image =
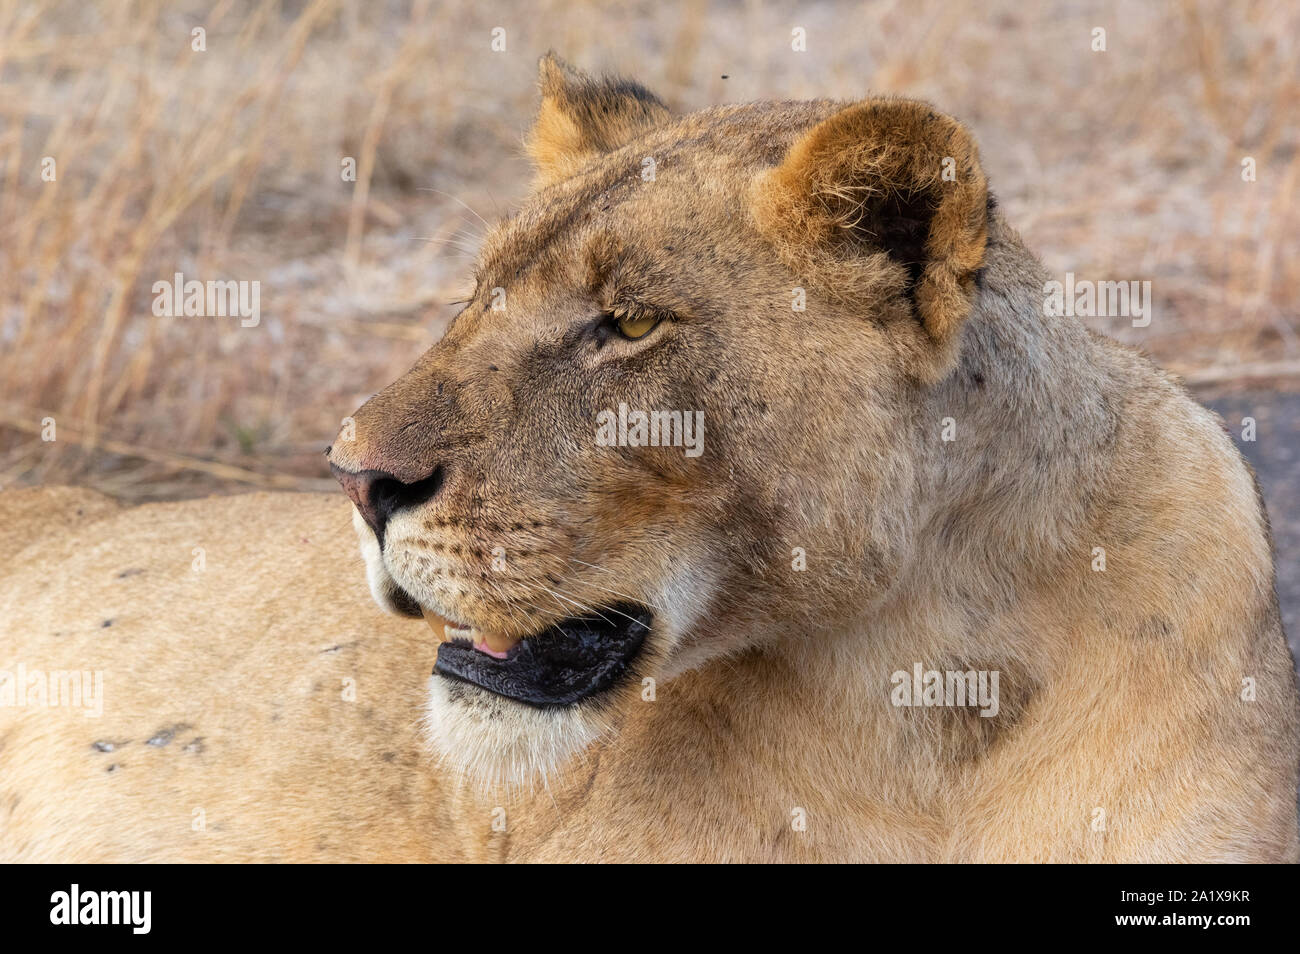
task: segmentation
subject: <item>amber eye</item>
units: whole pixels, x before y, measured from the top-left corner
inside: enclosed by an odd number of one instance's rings
[[[634,340],[643,337],[653,329],[658,323],[658,318],[654,316],[643,316],[623,315],[616,317],[616,326],[619,332],[623,337]]]

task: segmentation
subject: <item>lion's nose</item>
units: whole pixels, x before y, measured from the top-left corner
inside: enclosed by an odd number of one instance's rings
[[[375,533],[382,547],[385,527],[392,514],[404,508],[417,506],[432,498],[442,486],[444,476],[442,467],[436,467],[430,475],[413,483],[403,482],[387,472],[376,470],[353,472],[342,469],[331,462],[331,470],[357,508],[362,517]]]

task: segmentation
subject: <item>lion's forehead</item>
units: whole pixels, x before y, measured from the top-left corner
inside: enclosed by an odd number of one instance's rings
[[[691,227],[692,222],[712,213],[724,219],[733,215],[743,188],[755,174],[778,163],[796,136],[839,107],[830,101],[782,103],[755,103],[702,110],[645,133],[620,149],[595,159],[573,176],[529,196],[515,215],[491,229],[484,239],[477,271],[483,283],[499,284],[519,276],[541,258],[564,253],[591,227],[615,220],[621,208],[634,200],[648,208],[663,204],[677,215],[632,215],[617,222],[633,231],[629,238]]]

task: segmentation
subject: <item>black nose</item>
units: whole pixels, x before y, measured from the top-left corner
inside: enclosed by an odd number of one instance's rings
[[[367,470],[355,473],[342,469],[331,463],[331,471],[356,506],[362,517],[375,533],[382,547],[385,527],[391,515],[399,510],[420,505],[435,496],[443,482],[443,469],[438,467],[427,477],[413,483],[404,483],[389,473],[377,470]]]

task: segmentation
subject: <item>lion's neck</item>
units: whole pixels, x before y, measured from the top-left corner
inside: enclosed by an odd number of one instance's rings
[[[1045,318],[1041,310],[1043,272],[1009,229],[996,229],[979,305],[966,330],[960,367],[923,402],[914,423],[916,446],[924,447],[911,550],[886,595],[858,608],[858,616],[833,633],[783,640],[752,665],[772,683],[770,692],[754,692],[763,706],[784,705],[792,686],[802,686],[817,705],[789,718],[824,718],[829,737],[876,740],[844,755],[880,787],[895,786],[894,800],[926,800],[938,773],[959,771],[1024,710],[1059,661],[1042,630],[1061,626],[1062,588],[1085,574],[1096,541],[1092,502],[1113,475],[1101,466],[1117,434],[1125,390],[1107,352],[1077,323]],[[999,718],[982,718],[974,708],[898,708],[890,696],[904,677],[911,689],[917,667],[925,673],[974,672],[976,681],[998,672]],[[896,771],[899,758],[917,767],[915,772]],[[955,425],[949,441],[939,437],[946,424]]]
[[[1042,308],[1042,284],[1047,274],[1008,228],[1000,225],[991,232],[988,265],[977,307],[966,325],[960,364],[948,380],[931,392],[918,426],[938,432],[942,418],[951,418],[953,429],[944,441],[920,440],[928,452],[929,485],[923,493],[927,519],[918,539],[946,552],[948,560],[973,555],[1000,575],[1038,566],[1044,559],[1081,545],[1091,493],[1104,475],[1094,465],[1106,458],[1105,448],[1115,440],[1123,391],[1107,351],[1075,320],[1046,317]]]

